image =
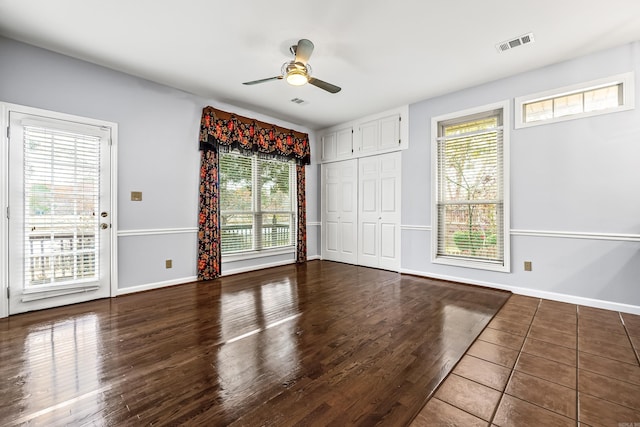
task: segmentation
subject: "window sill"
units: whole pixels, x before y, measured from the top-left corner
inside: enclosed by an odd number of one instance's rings
[[[284,255],[291,254],[295,255],[295,246],[289,246],[287,247],[270,249],[259,251],[254,251],[235,253],[226,255],[222,255],[222,262],[233,262],[254,259],[262,258],[280,255]]]
[[[510,272],[510,267],[508,261],[505,260],[504,265],[503,263],[479,260],[440,256],[432,259],[432,263],[439,264],[460,267],[471,268],[480,270],[484,270],[500,272]]]

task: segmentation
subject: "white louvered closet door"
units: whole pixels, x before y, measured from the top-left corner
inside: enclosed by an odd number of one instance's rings
[[[110,159],[110,128],[10,111],[9,154],[9,310],[11,314],[80,302],[110,296],[110,244],[111,240]]]

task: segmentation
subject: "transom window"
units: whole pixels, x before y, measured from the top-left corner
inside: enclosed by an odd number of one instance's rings
[[[503,126],[506,106],[500,103],[500,107],[478,112],[466,112],[433,119],[433,125],[436,131],[434,146],[435,171],[433,245],[433,262],[503,271],[508,270],[508,251],[507,212],[505,200],[505,130]]]
[[[602,114],[630,109],[634,106],[633,83],[633,72],[608,78],[522,97],[516,98],[516,120],[515,127],[517,128]]]
[[[223,255],[238,254],[282,248],[294,248],[293,231],[295,229],[295,214],[296,210],[295,191],[295,165],[292,161],[287,162],[263,159],[256,155],[246,156],[235,153],[223,153],[220,158],[219,169],[221,240],[221,250]]]

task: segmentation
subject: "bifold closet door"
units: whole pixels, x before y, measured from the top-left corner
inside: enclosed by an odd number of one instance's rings
[[[391,153],[363,158],[359,159],[358,176],[359,187],[358,198],[359,214],[358,225],[358,264],[361,265],[398,271],[400,267],[400,230],[401,152]]]
[[[322,250],[323,259],[355,264],[357,264],[357,161],[356,159],[330,163],[322,164],[323,175],[322,192],[323,220],[322,231],[323,235]]]

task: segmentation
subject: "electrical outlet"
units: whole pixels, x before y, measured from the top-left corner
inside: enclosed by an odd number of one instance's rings
[[[168,269],[172,268],[172,261],[173,260],[169,259],[165,261],[165,268]]]
[[[532,271],[532,262],[530,261],[525,261],[524,264],[524,271]]]
[[[138,191],[131,191],[131,201],[142,201],[142,192]]]

